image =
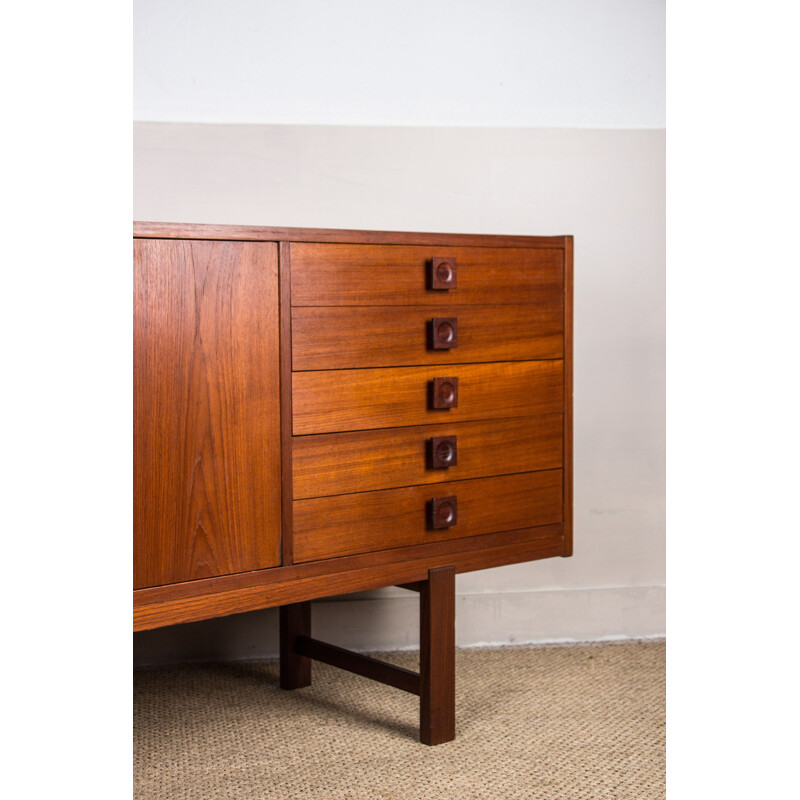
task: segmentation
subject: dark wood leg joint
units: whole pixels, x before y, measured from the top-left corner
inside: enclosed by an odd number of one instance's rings
[[[453,740],[455,736],[455,566],[449,566],[430,570],[426,581],[421,584],[420,601],[420,671],[421,686],[420,719],[420,740],[426,745],[434,745]]]
[[[311,684],[311,662],[317,660],[338,667],[420,696],[420,741],[428,745],[440,744],[455,739],[455,566],[430,569],[427,580],[403,586],[420,594],[420,674],[311,638],[311,603],[307,602],[280,607],[280,687],[286,689],[302,688]]]
[[[280,687],[284,689],[295,689],[311,685],[311,658],[300,654],[296,647],[296,640],[302,636],[308,637],[311,633],[311,602],[303,602],[295,604],[283,606],[279,608],[280,642]]]
[[[420,678],[418,674],[409,670],[308,637],[301,636],[296,639],[296,650],[309,658],[340,668],[416,695],[420,695]]]

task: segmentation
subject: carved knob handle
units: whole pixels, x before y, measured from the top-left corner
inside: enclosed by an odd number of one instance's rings
[[[445,437],[431,437],[429,441],[429,466],[433,469],[445,469],[457,465],[457,436],[447,436]]]
[[[431,393],[430,404],[433,409],[446,409],[458,407],[458,377],[444,377],[442,378],[434,378],[431,384]]]
[[[454,526],[457,522],[457,495],[435,498],[430,501],[429,511],[430,517],[429,521],[432,528],[437,529],[448,528]]]
[[[457,318],[440,318],[432,318],[430,325],[430,343],[432,349],[450,349],[458,347]]]
[[[457,263],[456,258],[440,258],[432,258],[429,263],[428,282],[429,288],[433,290],[446,290],[455,289],[457,284]]]

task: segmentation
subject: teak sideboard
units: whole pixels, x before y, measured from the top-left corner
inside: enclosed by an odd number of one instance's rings
[[[137,222],[134,231],[134,631],[280,606],[281,687],[298,688],[310,684],[312,659],[320,660],[420,695],[420,740],[433,745],[455,737],[455,573],[572,554],[572,237],[492,236],[226,226]],[[416,674],[311,638],[311,600],[397,584],[420,594],[420,671]]]

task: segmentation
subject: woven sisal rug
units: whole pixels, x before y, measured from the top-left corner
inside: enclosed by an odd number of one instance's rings
[[[135,800],[273,800],[439,800],[602,800],[648,800],[665,796],[665,645],[663,641],[593,645],[465,650],[457,652],[457,740],[430,749],[417,741],[418,698],[315,662],[312,687],[286,692],[277,688],[277,661],[138,670],[135,674],[134,791]],[[390,653],[379,657],[416,670],[417,653]]]

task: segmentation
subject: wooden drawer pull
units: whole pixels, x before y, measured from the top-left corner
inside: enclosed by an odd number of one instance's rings
[[[433,290],[446,290],[455,289],[457,285],[457,263],[456,258],[432,258],[428,265],[428,287]]]
[[[448,528],[457,524],[457,496],[453,495],[431,499],[429,506],[429,518],[430,526],[434,529]]]
[[[438,350],[455,348],[458,346],[457,323],[457,318],[443,318],[433,318],[430,323],[429,337],[431,349]]]
[[[443,377],[441,378],[434,378],[430,385],[431,387],[431,393],[430,404],[433,409],[446,409],[458,407],[458,377]]]
[[[447,436],[445,437],[431,437],[429,441],[428,463],[431,469],[445,469],[457,465],[457,436]]]

